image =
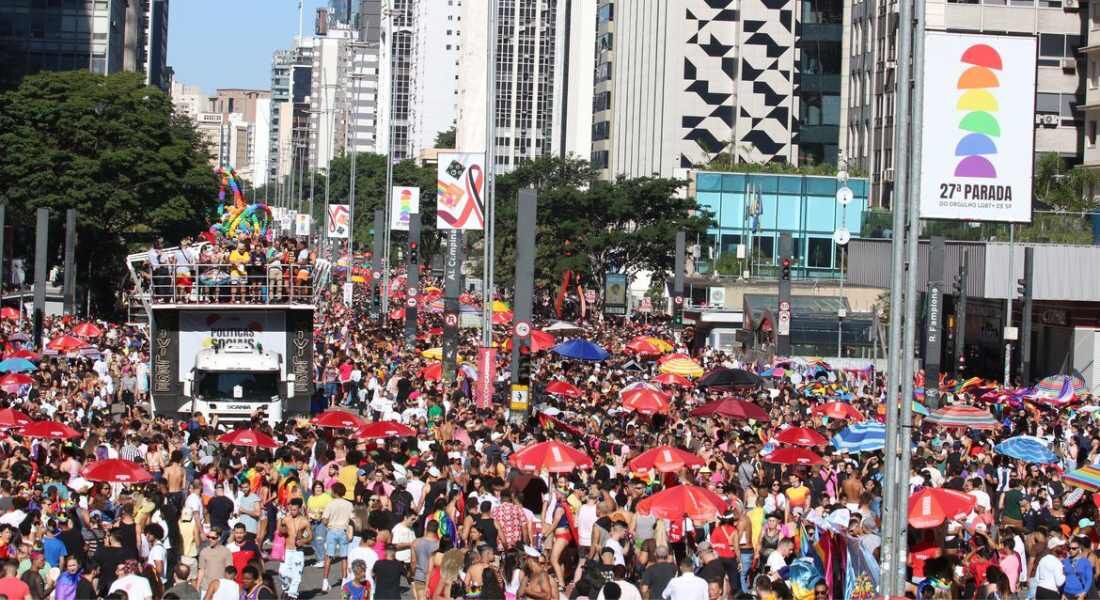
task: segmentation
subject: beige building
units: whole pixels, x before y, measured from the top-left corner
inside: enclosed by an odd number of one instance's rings
[[[1082,108],[1085,122],[1084,145],[1084,157],[1083,164],[1091,169],[1100,170],[1100,148],[1097,141],[1097,131],[1100,120],[1100,0],[1089,2],[1081,7],[1081,11],[1087,11],[1086,29],[1087,33],[1086,44],[1082,50],[1085,72],[1085,96]],[[1093,191],[1093,197],[1097,195],[1098,191]]]
[[[173,80],[171,88],[172,101],[177,113],[190,117],[207,146],[212,167],[231,167],[243,178],[257,186],[265,183],[268,145],[271,93],[265,90],[235,89],[220,89],[212,96],[208,96],[198,87]]]

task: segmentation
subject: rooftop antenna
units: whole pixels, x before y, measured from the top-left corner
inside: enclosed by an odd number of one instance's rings
[[[304,8],[304,0],[298,0],[298,10],[299,14],[298,25],[298,31],[297,40],[299,44],[303,38]]]

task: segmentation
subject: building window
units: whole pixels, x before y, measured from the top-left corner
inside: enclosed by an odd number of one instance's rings
[[[592,168],[599,170],[605,169],[608,167],[609,159],[609,152],[605,150],[591,152],[591,158]]]
[[[832,268],[832,240],[828,238],[816,238],[812,237],[807,240],[808,247],[806,256],[807,262],[807,266],[811,268]]]
[[[1088,123],[1087,138],[1089,148],[1095,147],[1096,143],[1097,125],[1097,120],[1090,120]]]

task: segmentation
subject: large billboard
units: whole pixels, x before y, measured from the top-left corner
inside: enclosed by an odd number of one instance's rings
[[[194,366],[196,357],[200,350],[210,347],[215,340],[225,343],[246,343],[255,342],[261,346],[263,351],[282,354],[284,359],[280,363],[280,376],[285,379],[286,373],[287,326],[285,313],[281,311],[217,310],[188,310],[179,313],[178,371],[179,382],[186,380]]]
[[[921,173],[921,218],[978,221],[1031,222],[1031,216],[1036,66],[1036,39],[1032,36],[1001,36],[928,32],[925,43]]]
[[[349,204],[330,204],[327,211],[326,232],[326,237],[330,239],[346,239],[349,237],[350,215]]]
[[[482,164],[484,155],[480,153],[439,153],[438,158],[437,183],[437,230],[482,230],[484,226],[484,202],[483,193],[486,178]]]
[[[391,230],[409,231],[410,225],[411,214],[419,213],[420,187],[394,186],[392,190],[391,223]]]

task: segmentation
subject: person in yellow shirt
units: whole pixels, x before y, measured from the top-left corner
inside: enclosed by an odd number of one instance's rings
[[[325,490],[324,483],[320,481],[315,481],[312,486],[312,492],[306,503],[306,514],[310,521],[313,532],[313,538],[311,544],[316,562],[315,566],[321,566],[325,553],[324,546],[327,530],[322,517],[324,510],[333,499],[330,493]]]
[[[337,480],[343,484],[345,489],[344,498],[350,501],[354,501],[355,497],[355,490],[358,480],[358,476],[360,456],[359,452],[355,450],[350,450],[347,454],[345,461],[345,465],[340,468],[337,475]]]
[[[232,301],[237,302],[243,302],[247,288],[247,266],[251,259],[250,254],[245,246],[244,242],[238,242],[235,249],[229,254],[230,272],[231,296]]]
[[[798,507],[802,508],[804,511],[809,509],[809,498],[811,490],[802,483],[801,479],[798,475],[792,474],[789,477],[789,486],[785,491],[788,501],[788,510],[791,511]]]

